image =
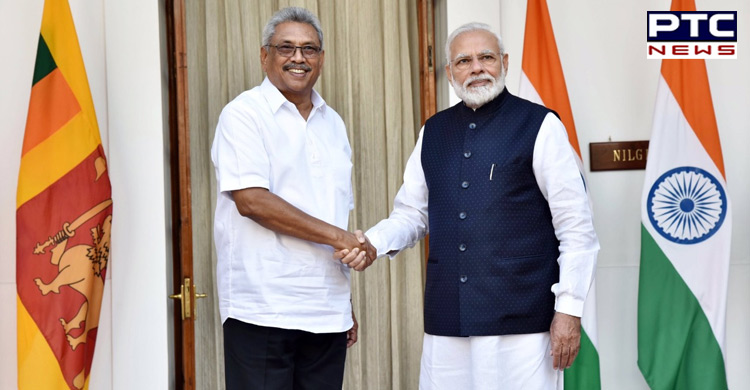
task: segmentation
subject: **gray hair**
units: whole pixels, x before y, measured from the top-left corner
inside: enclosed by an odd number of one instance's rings
[[[486,31],[492,34],[496,38],[500,51],[500,56],[504,56],[505,49],[501,37],[496,33],[492,31],[490,26],[484,23],[474,22],[472,23],[468,23],[461,26],[452,32],[447,39],[445,46],[446,59],[446,63],[450,63],[452,59],[452,55],[450,47],[455,38],[464,33],[476,31]]]
[[[268,22],[263,29],[262,44],[264,46],[269,45],[272,37],[275,34],[277,25],[287,22],[295,22],[309,24],[316,30],[319,40],[321,49],[323,49],[323,33],[318,18],[311,12],[305,8],[297,7],[288,7],[280,10],[275,13]]]

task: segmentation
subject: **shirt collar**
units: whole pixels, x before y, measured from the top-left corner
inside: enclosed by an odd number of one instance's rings
[[[266,76],[260,87],[262,92],[270,106],[274,114],[278,112],[282,105],[288,101],[280,91],[270,81]],[[323,98],[313,89],[311,98],[313,106],[313,108],[324,113],[327,106]]]
[[[318,93],[318,92],[313,89],[312,94],[312,101],[313,107],[322,113],[324,113],[327,106],[327,105],[322,97]]]

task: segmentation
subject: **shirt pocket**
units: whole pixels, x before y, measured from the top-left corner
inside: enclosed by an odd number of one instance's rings
[[[336,219],[337,223],[343,223],[345,230],[349,212],[353,208],[352,173],[353,166],[349,154],[342,150],[333,149],[329,149],[321,163],[320,168],[320,175],[319,179],[329,187],[324,191],[328,194],[324,202],[330,203],[331,210],[335,210]]]
[[[336,192],[336,196],[341,196],[346,197],[347,201],[351,195],[351,176],[353,165],[353,163],[346,157],[341,156],[340,158],[336,158],[322,165],[324,171],[323,174],[326,178],[326,181],[332,185]]]

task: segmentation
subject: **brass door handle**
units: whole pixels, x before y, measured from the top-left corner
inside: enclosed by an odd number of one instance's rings
[[[194,307],[194,300],[202,298],[206,298],[208,294],[200,293],[195,293],[195,285],[191,284],[190,278],[185,278],[183,283],[180,287],[180,293],[169,295],[169,298],[174,299],[179,299],[181,307],[181,319],[184,320],[187,318],[195,318],[192,308]]]

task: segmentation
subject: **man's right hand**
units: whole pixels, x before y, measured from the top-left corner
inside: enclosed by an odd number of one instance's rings
[[[340,260],[344,264],[358,271],[362,271],[371,265],[377,257],[377,250],[370,242],[361,230],[356,230],[354,234],[360,246],[356,246],[350,249],[343,249],[334,252],[334,258]]]

